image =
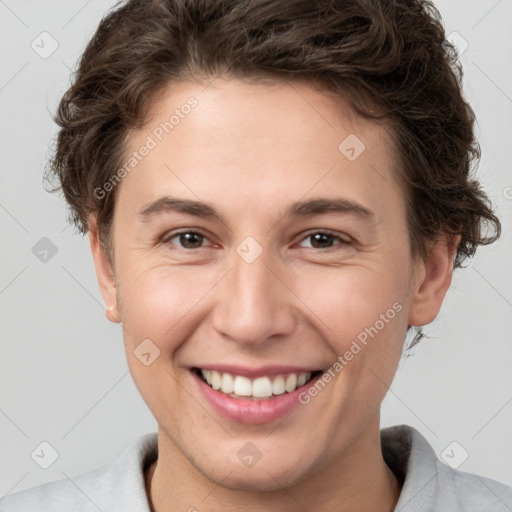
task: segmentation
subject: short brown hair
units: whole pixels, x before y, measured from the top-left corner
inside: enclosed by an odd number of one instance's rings
[[[55,120],[60,128],[47,176],[57,177],[71,210],[71,220],[83,234],[88,231],[88,214],[96,213],[101,238],[108,250],[115,200],[115,189],[99,199],[93,192],[112,178],[123,162],[128,132],[143,125],[146,112],[158,93],[177,80],[205,80],[221,74],[233,78],[295,80],[305,81],[339,95],[360,115],[389,123],[392,128],[399,173],[408,206],[408,224],[413,256],[426,255],[427,242],[435,240],[442,233],[460,235],[454,266],[459,268],[464,259],[473,255],[478,245],[491,243],[500,236],[501,226],[478,182],[471,177],[472,166],[481,154],[473,133],[474,113],[461,93],[462,71],[454,48],[446,39],[439,13],[429,0],[200,0],[129,0],[118,4],[103,20],[82,55],[72,85],[61,100]]]

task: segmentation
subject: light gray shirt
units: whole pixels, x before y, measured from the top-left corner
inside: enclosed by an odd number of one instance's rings
[[[487,478],[453,469],[440,461],[426,439],[412,427],[401,425],[381,430],[382,450],[385,461],[403,484],[395,512],[512,512],[512,488]],[[78,476],[47,483],[30,489],[5,496],[0,499],[0,512],[150,512],[145,487],[144,469],[158,457],[157,432],[143,435],[121,453],[114,462]]]

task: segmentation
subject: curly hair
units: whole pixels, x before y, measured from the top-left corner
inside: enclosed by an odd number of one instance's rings
[[[391,126],[399,181],[403,184],[412,255],[425,257],[429,242],[435,241],[441,234],[460,235],[453,268],[461,267],[464,260],[473,255],[479,245],[492,243],[500,236],[501,227],[488,198],[472,175],[480,150],[473,131],[475,116],[462,94],[462,71],[455,48],[447,41],[439,12],[429,0],[129,0],[119,3],[104,17],[81,57],[71,85],[61,100],[55,119],[59,127],[54,154],[49,163],[46,177],[58,179],[71,211],[71,220],[83,234],[88,231],[88,214],[96,213],[101,240],[109,250],[116,187],[100,198],[93,192],[112,178],[122,164],[130,131],[142,127],[150,105],[166,87],[179,80],[205,81],[219,75],[256,81],[268,79],[306,81],[345,100],[360,115]]]

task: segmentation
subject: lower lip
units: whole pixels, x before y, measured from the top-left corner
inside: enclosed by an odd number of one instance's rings
[[[281,418],[287,415],[298,405],[302,405],[298,398],[300,394],[313,385],[320,378],[322,374],[318,375],[299,388],[292,392],[274,396],[268,399],[253,400],[251,399],[236,399],[212,388],[206,383],[193,371],[191,372],[199,386],[199,388],[212,407],[221,414],[231,420],[242,423],[253,424],[261,424],[271,422]]]

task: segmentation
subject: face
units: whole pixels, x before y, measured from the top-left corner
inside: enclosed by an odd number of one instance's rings
[[[356,116],[338,100],[304,84],[257,85],[235,80],[217,79],[207,87],[192,83],[173,84],[153,105],[143,129],[130,134],[127,159],[137,150],[137,162],[118,186],[113,227],[115,285],[103,269],[97,243],[92,247],[106,304],[117,304],[129,366],[135,383],[159,424],[159,438],[191,464],[194,471],[225,487],[264,490],[294,484],[323,469],[334,466],[351,447],[365,442],[378,431],[378,410],[395,372],[408,325],[425,324],[436,316],[449,281],[446,250],[432,266],[445,272],[429,271],[429,262],[415,263],[411,258],[404,197],[393,171],[389,134],[384,127]]]

